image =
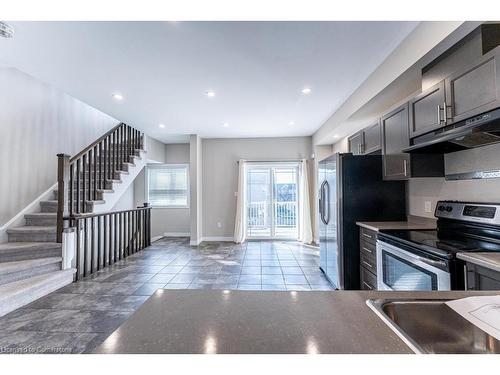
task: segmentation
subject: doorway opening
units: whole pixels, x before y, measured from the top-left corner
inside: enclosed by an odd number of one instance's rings
[[[299,236],[299,164],[295,161],[285,163],[252,163],[247,166],[246,172],[247,190],[246,201],[247,237],[251,239],[292,239],[297,240]]]

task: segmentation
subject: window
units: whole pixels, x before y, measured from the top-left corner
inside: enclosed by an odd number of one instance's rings
[[[174,207],[185,208],[189,207],[189,191],[188,164],[164,165],[152,166],[148,166],[148,202],[154,207]]]

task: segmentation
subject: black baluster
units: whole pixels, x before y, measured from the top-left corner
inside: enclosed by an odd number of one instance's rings
[[[122,233],[122,255],[125,260],[126,256],[126,234],[125,217],[125,213],[122,213],[121,216],[121,225],[122,229],[123,229],[121,233]]]
[[[97,244],[97,270],[100,270],[101,260],[102,249],[101,238],[101,222],[102,216],[98,216],[97,219],[97,233],[98,237]]]
[[[109,148],[110,140],[110,136],[109,136],[105,139],[104,146],[105,144],[104,156],[105,166],[104,164],[105,170],[105,178],[104,187],[106,190],[106,180],[110,179],[110,161],[111,159],[109,155],[110,150]]]
[[[103,253],[103,268],[107,267],[106,266],[106,265],[110,265],[110,258],[108,242],[108,232],[109,214],[108,216],[107,214],[103,216],[103,241],[104,239],[103,248],[104,246]]]
[[[117,130],[113,133],[113,137],[112,148],[111,147],[112,153],[113,167],[111,173],[111,179],[114,179],[114,172],[116,169],[117,163],[116,148]]]
[[[94,271],[95,250],[95,235],[94,231],[95,227],[94,217],[93,216],[90,220],[91,228],[90,235],[91,233],[91,244],[90,263],[90,273],[91,275]]]
[[[94,162],[93,171],[93,178],[94,182],[93,191],[93,200],[97,200],[97,187],[98,189],[97,180],[97,146],[94,146],[93,151],[93,158]]]
[[[117,263],[116,262],[118,258],[118,216],[117,214],[113,214],[114,225],[113,226],[113,232],[114,236],[113,241],[113,263]]]
[[[70,188],[69,195],[69,208],[70,216],[74,216],[74,209],[73,204],[74,206],[73,198],[74,188],[74,164],[71,164],[69,168],[70,169],[70,173],[69,190]]]
[[[128,229],[130,233],[129,241],[128,246],[132,254],[134,253],[134,249],[132,247],[132,240],[134,237],[134,232],[132,228],[132,211],[129,211],[127,215],[128,215]]]
[[[82,182],[83,186],[82,193],[82,203],[81,212],[85,212],[86,198],[86,179],[85,166],[87,158],[87,156],[88,155],[84,154],[82,160]]]
[[[98,158],[98,173],[99,189],[104,189],[103,184],[103,167],[102,163],[103,163],[102,159],[103,149],[103,141],[100,141],[98,145],[98,149],[99,153]]]

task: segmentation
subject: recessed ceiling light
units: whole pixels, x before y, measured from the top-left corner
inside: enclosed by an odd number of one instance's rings
[[[119,93],[113,93],[112,96],[114,99],[120,101],[124,99],[123,95]]]
[[[226,128],[229,127],[229,123],[226,122],[222,125]]]
[[[301,92],[306,95],[310,94],[311,92],[311,88],[307,87],[305,88],[303,88]]]
[[[295,123],[294,121],[290,121],[288,124],[292,126],[296,124]]]
[[[335,138],[338,138],[339,136],[340,135],[336,134],[332,136]]]
[[[206,92],[206,96],[210,98],[216,97],[214,96],[216,95],[215,91],[211,90],[209,90]]]
[[[162,123],[160,123],[159,126],[159,128],[165,128],[165,125]]]

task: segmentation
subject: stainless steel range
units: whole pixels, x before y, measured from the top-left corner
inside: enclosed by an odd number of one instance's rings
[[[500,252],[500,204],[469,203],[450,201],[439,201],[436,207],[435,215],[438,219],[436,230],[388,230],[379,232],[377,244],[377,282],[379,290],[464,290],[464,263],[455,256],[459,252]]]

